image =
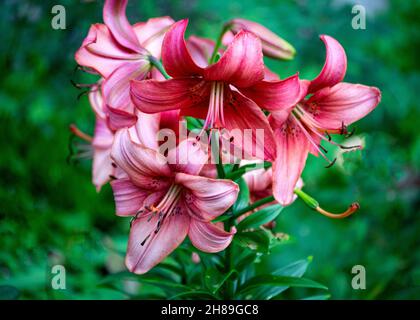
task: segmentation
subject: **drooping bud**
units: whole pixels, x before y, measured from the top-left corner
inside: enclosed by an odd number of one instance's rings
[[[251,21],[243,19],[233,19],[227,23],[231,33],[226,33],[223,43],[230,42],[228,38],[232,37],[232,33],[234,34],[238,33],[241,30],[245,30],[249,31],[253,33],[260,38],[262,44],[262,48],[264,55],[276,59],[289,60],[293,59],[293,58],[296,53],[296,51],[292,45],[280,37],[270,30],[258,23]]]
[[[295,189],[294,192],[298,197],[304,201],[306,205],[307,205],[312,209],[318,212],[327,217],[335,219],[341,219],[350,216],[360,208],[360,205],[356,202],[352,203],[348,208],[348,209],[341,213],[332,213],[327,211],[320,207],[318,201],[313,198],[301,190],[299,189]]]

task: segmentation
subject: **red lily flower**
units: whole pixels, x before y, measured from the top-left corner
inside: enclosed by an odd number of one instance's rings
[[[205,66],[195,61],[188,50],[184,37],[185,30],[187,26],[187,20],[181,20],[173,25],[165,35],[162,47],[162,58],[165,69],[174,79],[164,81],[150,80],[140,81],[132,80],[131,85],[131,98],[137,108],[146,113],[154,113],[168,110],[181,109],[181,114],[205,119],[204,129],[227,129],[232,138],[232,143],[244,151],[246,157],[254,157],[259,155],[266,160],[274,160],[276,148],[273,133],[266,117],[260,108],[271,111],[288,108],[296,103],[300,89],[298,77],[294,76],[284,80],[274,81],[264,81],[264,67],[261,41],[253,33],[246,31],[239,32],[224,52],[219,61],[209,66]],[[243,93],[249,91],[260,97],[258,104],[246,97]],[[252,132],[252,141],[247,143],[243,141],[246,132]],[[264,139],[259,139],[258,129],[264,131]]]
[[[145,23],[130,24],[125,15],[127,0],[106,0],[102,14],[105,24],[96,24],[92,25],[87,36],[76,53],[75,58],[79,65],[91,68],[101,74],[105,79],[102,86],[103,95],[106,102],[106,112],[109,116],[109,125],[114,130],[123,127],[129,127],[137,121],[129,95],[129,81],[133,79],[143,79],[154,76],[151,72],[152,66],[149,60],[149,56],[160,58],[162,41],[165,32],[174,21],[169,17],[163,17],[150,19]]]
[[[114,193],[117,214],[123,216],[134,216],[131,227],[126,259],[126,265],[130,271],[140,274],[145,273],[161,261],[175,249],[184,239],[188,235],[193,245],[200,250],[207,252],[217,252],[226,248],[231,242],[235,229],[228,233],[210,221],[222,214],[235,202],[238,192],[238,187],[233,181],[207,178],[198,175],[208,157],[196,140],[192,139],[182,141],[177,148],[170,150],[166,159],[159,152],[136,143],[132,138],[128,129],[122,129],[117,132],[112,150],[112,157],[118,166],[127,173],[128,178],[115,180],[111,182]],[[181,157],[188,160],[182,165],[179,161]]]
[[[326,59],[323,69],[313,81],[301,81],[302,89],[300,95],[300,100],[293,108],[279,112],[273,112],[269,118],[277,141],[277,158],[273,165],[273,192],[277,201],[284,205],[289,205],[294,199],[294,189],[304,167],[309,152],[317,156],[321,154],[329,163],[334,164],[323,153],[324,149],[320,144],[322,140],[327,141],[338,146],[345,148],[331,140],[330,134],[347,134],[347,126],[367,115],[377,106],[381,98],[381,94],[379,88],[342,82],[346,72],[347,62],[345,51],[338,41],[327,35],[321,35],[321,39],[326,47]],[[307,94],[311,94],[310,98],[305,98]],[[259,98],[251,95],[251,98]]]

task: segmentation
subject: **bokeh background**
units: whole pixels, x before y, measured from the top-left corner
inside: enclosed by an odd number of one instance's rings
[[[420,61],[418,57],[420,46],[420,1],[362,1],[367,13],[366,30],[354,30],[351,26],[353,1],[211,0],[158,0],[154,1],[130,1],[128,14],[131,21],[143,21],[154,16],[169,15],[176,19],[190,17],[189,32],[215,39],[223,22],[234,17],[242,17],[262,23],[292,43],[299,53],[292,62],[266,61],[282,78],[299,71],[303,78],[311,79],[319,72],[324,61],[324,46],[318,39],[319,34],[328,34],[339,40],[348,52],[348,69],[346,81],[377,86],[382,90],[382,102],[372,114],[356,124],[356,136],[365,141],[365,151],[342,155],[343,162],[326,170],[323,160],[310,156],[303,176],[306,191],[317,198],[323,207],[330,210],[342,210],[355,200],[360,202],[361,210],[349,219],[335,221],[318,215],[299,202],[284,210],[277,220],[276,231],[290,234],[290,239],[261,261],[257,267],[268,271],[295,260],[313,257],[306,276],[329,286],[330,299],[420,299],[420,223],[419,219],[420,151],[419,118]],[[111,190],[107,185],[99,195],[90,182],[90,160],[68,165],[69,124],[74,122],[87,132],[92,132],[93,116],[85,96],[77,101],[78,92],[69,81],[83,82],[89,80],[87,76],[74,70],[76,65],[73,56],[92,23],[101,22],[102,1],[53,1],[3,0],[0,12],[0,62],[1,70],[0,85],[0,294],[1,298],[46,299],[127,298],[125,292],[104,286],[102,280],[111,273],[121,270],[128,230],[128,221],[115,216]],[[67,273],[67,289],[60,291],[50,289],[51,267],[56,264],[65,265]],[[51,25],[51,7],[60,3],[66,7],[66,30],[52,30]],[[354,265],[362,265],[366,268],[367,290],[353,290],[351,286],[351,270]],[[299,298],[302,291],[289,290],[281,298]],[[158,293],[144,289],[142,297],[159,297]]]

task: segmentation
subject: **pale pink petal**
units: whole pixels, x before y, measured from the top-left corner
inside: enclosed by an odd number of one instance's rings
[[[224,123],[228,133],[233,139],[232,144],[240,149],[244,152],[243,158],[249,158],[256,157],[265,160],[270,161],[274,160],[276,147],[273,133],[268,122],[267,118],[259,107],[255,103],[238,92],[229,90],[225,96],[224,107]]]
[[[203,70],[203,69],[196,64],[188,51],[184,36],[188,21],[186,18],[177,22],[170,27],[164,38],[162,46],[162,61],[166,71],[170,75],[174,77],[193,76],[201,75]]]
[[[106,26],[102,24],[96,24],[91,26],[88,34],[81,46],[75,54],[75,59],[79,65],[91,68],[100,73],[103,77],[107,77],[124,62],[138,58],[138,55],[127,51],[125,48],[121,48],[113,38]]]
[[[280,80],[280,79],[279,75],[274,72],[267,67],[265,65],[264,70],[264,80],[267,81],[276,81]]]
[[[240,92],[255,102],[258,106],[271,112],[288,109],[296,105],[296,104],[300,99],[300,95],[299,95],[301,88],[298,75],[295,75],[283,80],[273,81],[261,81],[251,87],[240,89]]]
[[[158,59],[160,59],[163,39],[166,32],[169,28],[174,22],[172,18],[165,16],[166,17],[150,18],[147,22],[143,23],[138,23],[133,26],[134,30],[139,41],[142,47],[148,50],[152,55]]]
[[[209,98],[210,84],[198,78],[180,78],[163,81],[150,80],[136,81],[131,81],[131,93],[132,101],[139,110],[146,113],[153,113],[184,108],[194,107],[196,105]]]
[[[95,127],[93,140],[92,144],[94,148],[103,148],[110,149],[112,145],[113,141],[114,134],[110,129],[107,124],[107,122],[104,118],[96,117]]]
[[[118,68],[103,82],[102,89],[103,95],[109,111],[110,122],[114,130],[127,126],[133,125],[133,123],[129,121],[118,122],[124,113],[116,112],[118,113],[112,112],[116,109],[129,114],[129,119],[137,119],[134,116],[134,108],[130,98],[130,81],[135,79],[139,80],[143,79],[148,75],[150,68],[150,64],[148,60],[142,59],[135,62],[128,62],[122,65]]]
[[[264,68],[263,55],[261,49],[261,41],[253,34],[246,31],[240,31],[235,37],[233,41],[228,47],[218,62],[210,66],[204,70],[204,77],[208,80],[223,81],[234,85],[237,87],[248,87],[260,81],[264,78]]]
[[[347,58],[344,49],[338,41],[331,37],[326,35],[321,35],[320,38],[324,43],[326,47],[326,56],[325,63],[319,75],[313,80],[311,82],[309,89],[309,93],[312,93],[323,88],[327,87],[331,87],[338,83],[342,81],[345,75],[347,67]]]
[[[158,222],[158,215],[153,216],[151,220],[147,217],[140,217],[134,221],[131,228],[125,262],[128,269],[137,274],[144,274],[160,262],[182,243],[188,233],[190,221],[189,215],[185,213],[185,210],[178,210],[178,215],[170,214],[166,215],[164,220],[160,229],[156,233]]]
[[[281,204],[285,206],[291,204],[294,199],[294,190],[304,168],[309,150],[309,142],[305,136],[301,131],[300,127],[295,123],[293,119],[289,119],[282,126],[275,129],[274,132],[277,143],[277,157],[273,165],[273,193],[276,200]]]
[[[175,182],[184,186],[188,190],[185,190],[184,199],[186,205],[191,215],[201,220],[209,221],[224,213],[236,201],[239,190],[238,184],[230,180],[214,179],[181,173],[177,173],[175,177]]]
[[[326,88],[315,93],[308,101],[308,105],[314,107],[316,111],[314,116],[317,122],[325,129],[329,129],[331,130],[341,128],[343,124],[347,126],[364,117],[373,110],[377,106],[381,99],[381,93],[379,89],[375,87],[371,87],[358,84],[340,83],[330,88]]]
[[[158,150],[159,145],[158,136],[159,131],[161,114],[160,113],[152,114],[148,114],[141,112],[137,110],[136,113],[138,119],[135,125],[129,128],[130,134],[134,142],[138,143],[151,149]]]
[[[116,214],[120,216],[131,216],[136,214],[144,205],[145,199],[149,196],[151,191],[140,188],[132,183],[131,180],[126,178],[127,179],[119,179],[115,180],[110,183],[113,191],[116,210]]]
[[[94,148],[93,154],[92,175],[92,182],[98,192],[100,191],[102,186],[106,184],[110,180],[110,176],[114,173],[115,169],[112,165],[112,160],[110,156],[110,148],[106,149],[102,148]]]
[[[192,57],[196,64],[203,68],[207,67],[212,54],[214,49],[215,44],[212,40],[195,36],[190,36],[187,41],[187,47]]]
[[[114,174],[115,170],[112,165],[112,161],[110,156],[112,143],[113,143],[113,132],[108,128],[106,120],[97,116],[96,121],[94,135],[92,143],[93,149],[92,179],[93,184],[95,185],[98,192],[100,191],[101,187],[105,184],[110,180],[110,176]]]
[[[104,111],[104,103],[101,90],[101,86],[103,82],[102,78],[97,84],[92,87],[90,91],[88,96],[90,104],[93,110],[97,117],[104,119],[106,118],[106,115]]]
[[[171,167],[172,171],[185,173],[193,175],[198,175],[204,165],[208,160],[208,155],[205,151],[204,146],[198,141],[194,138],[192,138],[181,141],[177,147],[169,150],[167,158],[169,166]]]
[[[128,0],[106,0],[104,5],[103,12],[103,18],[105,23],[110,30],[112,34],[119,44],[126,48],[130,49],[134,52],[146,54],[145,50],[141,47],[138,40],[133,28],[127,19],[126,14],[126,9]]]
[[[114,142],[112,147],[111,156],[118,166],[126,172],[133,183],[142,188],[153,190],[160,190],[168,186],[170,183],[168,179],[172,173],[164,157],[156,151],[143,146],[134,142],[129,133],[129,129],[120,129],[116,134],[114,138]]]
[[[236,229],[234,228],[229,232],[227,232],[221,228],[209,222],[202,222],[193,218],[192,217],[189,230],[188,235],[193,245],[198,249],[205,252],[213,253],[221,251],[228,247],[232,240],[233,236],[236,232]]]
[[[262,44],[262,48],[264,55],[274,58],[279,59],[292,59],[296,52],[293,46],[273,32],[262,25],[252,21],[237,18],[230,21],[229,23],[231,27],[232,32],[235,34],[242,30],[247,30],[253,33],[260,38]]]
[[[120,109],[109,107],[111,106],[106,106],[106,110],[108,111],[109,118],[108,116],[108,125],[112,130],[116,130],[120,128],[128,128],[134,125],[137,121],[137,116],[131,112],[128,112]]]

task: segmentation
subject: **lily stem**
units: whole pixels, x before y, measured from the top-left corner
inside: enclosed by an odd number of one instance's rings
[[[223,28],[216,41],[215,46],[210,59],[209,62],[210,65],[216,62],[217,55],[220,47],[221,46],[223,37],[225,33],[229,30],[231,26],[229,24],[225,24]]]
[[[150,56],[148,57],[151,64],[152,65],[158,69],[161,74],[166,78],[164,79],[170,79],[172,78],[168,75],[161,62],[153,56]]]
[[[235,219],[242,215],[259,207],[265,204],[275,201],[275,200],[274,196],[268,196],[268,197],[261,199],[251,204],[244,208],[233,213],[233,218],[235,218]]]

